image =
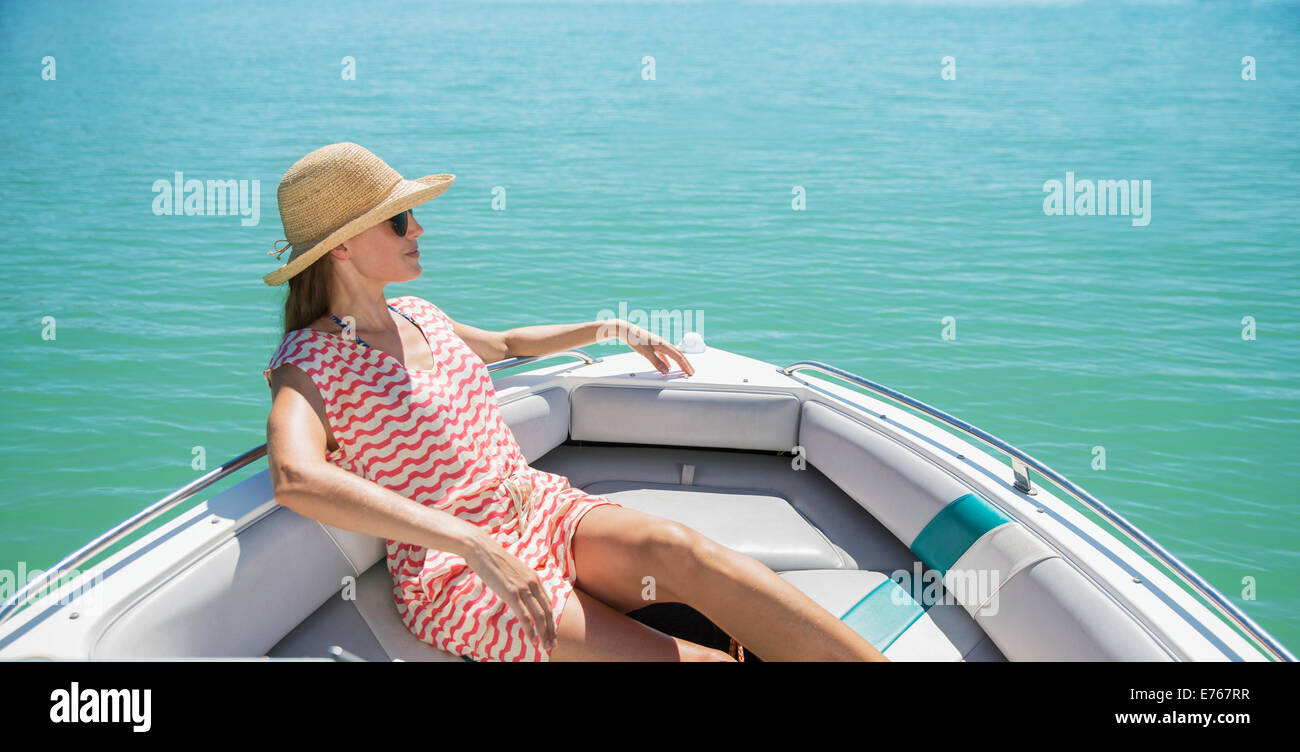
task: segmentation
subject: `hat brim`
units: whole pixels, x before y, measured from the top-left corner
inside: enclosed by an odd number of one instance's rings
[[[359,234],[374,225],[439,196],[451,186],[455,179],[455,174],[435,174],[412,180],[401,180],[378,205],[347,223],[327,236],[312,244],[308,250],[290,259],[286,264],[264,276],[264,282],[270,286],[278,286],[308,267],[329,250]]]

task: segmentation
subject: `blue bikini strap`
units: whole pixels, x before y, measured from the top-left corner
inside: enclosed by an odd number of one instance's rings
[[[408,315],[391,304],[387,307],[398,313],[409,321],[419,329],[419,325]],[[346,327],[340,319],[330,312],[331,317],[341,328],[346,329]],[[356,342],[367,347],[373,347],[367,344],[358,336],[356,338]]]

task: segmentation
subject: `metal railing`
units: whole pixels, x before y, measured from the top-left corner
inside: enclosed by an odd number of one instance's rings
[[[1277,640],[1190,568],[1127,520],[1071,481],[1021,450],[958,418],[895,390],[852,373],[817,361],[799,361],[777,371],[791,378],[796,371],[810,369],[843,379],[916,410],[983,442],[1009,456],[1012,464],[1016,490],[1027,495],[1035,494],[1029,472],[1031,468],[1108,521],[1163,564],[1208,601],[1217,606],[1222,614],[1279,659],[1294,662],[1297,658]],[[861,405],[838,395],[827,393],[862,410]]]
[[[0,606],[0,625],[8,620],[40,590],[148,523],[204,489],[266,455],[267,445],[263,444],[232,459],[133,515],[67,556],[29,582]],[[576,349],[539,356],[515,357],[487,364],[488,372],[511,368],[540,360],[564,356],[576,357],[588,365],[602,361]]]

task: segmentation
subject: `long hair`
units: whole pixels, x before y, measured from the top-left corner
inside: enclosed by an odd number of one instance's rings
[[[328,252],[305,269],[288,280],[289,289],[285,304],[283,324],[285,333],[300,329],[307,328],[309,324],[328,313],[330,308],[329,293],[333,277],[333,254]]]

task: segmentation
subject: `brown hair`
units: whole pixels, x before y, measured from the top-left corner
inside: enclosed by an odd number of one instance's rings
[[[333,277],[333,254],[328,253],[288,280],[289,291],[285,302],[284,317],[284,330],[286,334],[294,330],[306,328],[313,322],[328,313],[330,308],[329,293]]]

